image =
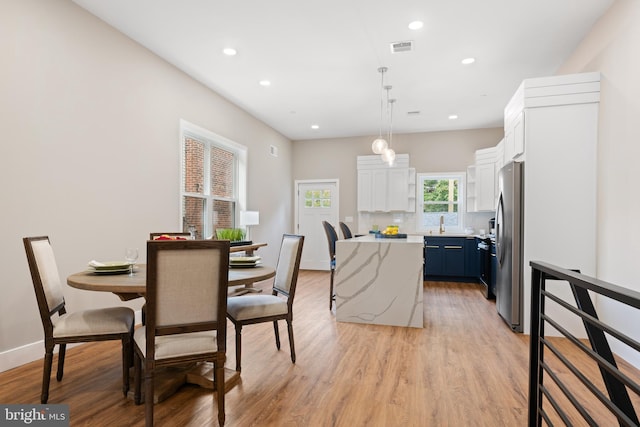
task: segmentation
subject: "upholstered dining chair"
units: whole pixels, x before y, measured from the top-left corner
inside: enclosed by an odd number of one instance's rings
[[[349,239],[353,237],[353,236],[350,229],[349,228],[344,222],[339,222],[339,225],[343,235],[344,239]]]
[[[296,361],[293,330],[293,304],[304,240],[304,236],[285,234],[282,239],[271,295],[259,295],[253,294],[249,295],[229,297],[227,304],[227,316],[235,326],[236,360],[236,371],[241,371],[241,339],[242,329],[244,325],[266,322],[273,322],[277,350],[281,349],[280,342],[278,320],[285,320],[287,325],[292,363]]]
[[[144,375],[145,420],[147,426],[153,426],[154,396],[154,383],[156,372],[160,368],[192,362],[212,362],[214,366],[214,380],[217,398],[219,424],[224,426],[225,416],[224,366],[226,355],[226,314],[229,259],[229,241],[201,240],[179,240],[175,241],[149,240],[147,245],[146,323],[144,327],[137,328],[134,333],[135,403],[141,404],[142,371]]]
[[[24,245],[44,331],[45,358],[41,396],[41,403],[45,404],[48,400],[49,389],[54,347],[59,346],[57,371],[56,378],[59,382],[63,379],[66,344],[108,340],[122,340],[122,390],[126,397],[129,387],[129,370],[132,360],[132,338],[134,323],[134,311],[126,307],[114,307],[70,312],[66,312],[66,306],[54,253],[48,236],[22,238]]]
[[[335,248],[338,237],[337,233],[335,229],[331,224],[326,221],[322,222],[328,242],[329,255],[330,259],[330,269],[331,273],[330,278],[330,310],[332,309],[332,305],[334,300],[334,278],[336,265]]]

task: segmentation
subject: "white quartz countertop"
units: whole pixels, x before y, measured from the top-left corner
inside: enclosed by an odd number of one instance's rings
[[[424,236],[420,235],[409,235],[405,238],[377,238],[372,234],[363,236],[357,237],[350,239],[339,240],[335,243],[364,243],[368,242],[377,243],[387,243],[402,244],[411,243],[424,244]]]

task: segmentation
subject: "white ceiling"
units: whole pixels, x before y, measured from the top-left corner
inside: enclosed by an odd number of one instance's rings
[[[72,0],[292,140],[341,137],[378,134],[380,124],[380,66],[388,67],[385,84],[392,85],[391,98],[397,99],[393,112],[393,133],[401,133],[493,127],[501,126],[504,107],[523,78],[553,75],[597,20],[612,4],[613,0],[405,0],[398,1],[362,0],[232,0]],[[414,51],[391,54],[389,43],[408,40],[414,41]],[[425,26],[416,32],[406,27],[413,20],[422,20]],[[231,46],[239,51],[235,57],[224,56],[221,49]],[[475,56],[475,64],[462,66],[461,59]],[[257,83],[263,79],[271,80],[271,87],[262,87]],[[458,120],[448,120],[449,114],[458,114]],[[311,124],[318,124],[320,129],[312,130]]]

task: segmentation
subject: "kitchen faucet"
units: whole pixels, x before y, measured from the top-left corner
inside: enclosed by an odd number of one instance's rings
[[[444,223],[444,217],[442,214],[440,217],[439,234],[443,234],[445,232]]]

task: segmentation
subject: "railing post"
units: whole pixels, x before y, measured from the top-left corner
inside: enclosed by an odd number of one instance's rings
[[[541,426],[541,416],[538,410],[542,398],[541,394],[542,372],[540,365],[543,349],[540,343],[540,337],[543,332],[540,314],[543,307],[542,295],[541,290],[543,286],[542,272],[534,267],[532,269],[531,291],[530,334],[530,356],[529,379],[529,412],[528,423],[529,427]]]

